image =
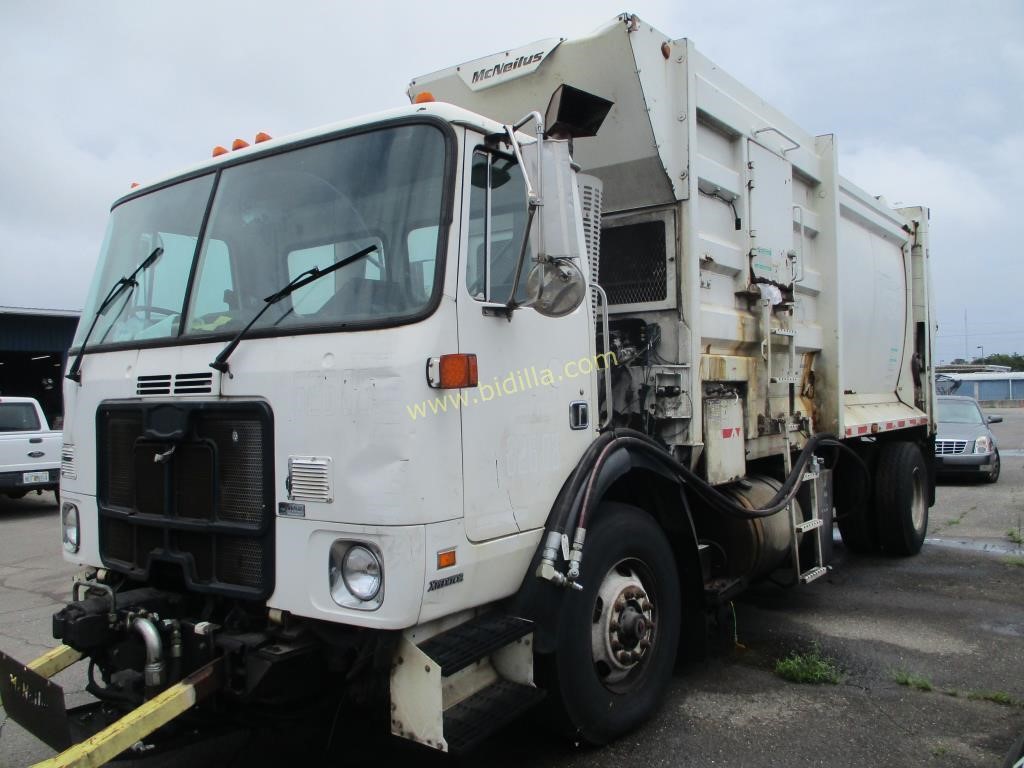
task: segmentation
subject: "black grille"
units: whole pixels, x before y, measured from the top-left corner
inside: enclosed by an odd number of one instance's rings
[[[665,230],[665,223],[660,220],[603,228],[601,238],[601,254],[599,266],[599,283],[606,291],[610,305],[634,304],[665,301],[668,294]]]
[[[257,598],[267,597],[273,588],[273,493],[272,420],[269,410],[261,404],[218,405],[196,402],[170,405],[161,403],[103,405],[98,412],[100,552],[106,566],[144,579],[155,562],[175,564],[181,568],[186,584],[197,591]]]

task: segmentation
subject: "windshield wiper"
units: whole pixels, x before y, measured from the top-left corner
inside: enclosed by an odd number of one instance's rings
[[[255,316],[235,336],[208,366],[223,373],[229,373],[228,359],[248,331],[270,307],[297,290],[362,258],[374,251],[378,250],[378,245],[373,244],[323,269],[314,267],[298,275],[280,290],[264,299],[265,304]]]
[[[99,319],[116,299],[129,287],[133,289],[137,286],[136,276],[141,272],[149,268],[164,252],[163,247],[157,246],[128,277],[122,277],[113,285],[105,298],[100,304],[95,314],[92,322],[81,344],[78,352],[66,376],[68,379],[80,384],[81,378],[80,369],[82,358],[86,350],[86,345]]]

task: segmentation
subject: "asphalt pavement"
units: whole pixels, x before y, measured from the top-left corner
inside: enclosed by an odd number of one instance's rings
[[[940,484],[925,547],[918,557],[899,559],[852,556],[837,542],[834,572],[807,587],[787,590],[765,584],[736,601],[734,627],[715,656],[677,670],[667,699],[656,718],[634,733],[599,751],[579,748],[552,733],[541,713],[526,717],[498,734],[460,764],[499,766],[759,766],[997,766],[1024,725],[1024,550],[1015,541],[1024,530],[1024,410],[1004,410],[1004,423],[993,426],[1003,458],[1002,478],[994,485],[960,481]],[[15,502],[0,498],[0,649],[27,661],[52,645],[49,616],[67,600],[72,569],[60,559],[58,512],[51,494]],[[314,765],[329,764],[320,747],[327,734],[296,741],[290,727],[237,733],[175,753],[132,763],[142,766],[277,766],[300,758]],[[330,764],[347,765],[383,760],[390,764],[455,765],[457,761],[391,740],[369,737],[365,719],[351,713],[335,725]],[[832,660],[843,674],[839,684],[810,685],[787,682],[774,674],[775,661],[791,653],[811,651]],[[0,766],[24,766],[54,754],[10,721],[0,732]],[[75,666],[58,677],[73,704],[86,702],[81,669]],[[917,679],[917,688],[898,683],[910,675]]]

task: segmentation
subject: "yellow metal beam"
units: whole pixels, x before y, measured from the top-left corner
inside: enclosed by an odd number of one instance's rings
[[[35,764],[32,768],[97,768],[105,764],[129,747],[186,711],[207,695],[216,690],[220,664],[219,660],[210,663],[189,677],[167,689],[95,735],[51,758]]]
[[[82,658],[82,654],[69,646],[61,644],[27,664],[27,668],[48,679],[70,666]]]

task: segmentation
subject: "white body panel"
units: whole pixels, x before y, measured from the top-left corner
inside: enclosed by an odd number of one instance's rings
[[[927,210],[895,211],[843,179],[837,173],[835,138],[811,135],[699,53],[689,39],[672,40],[634,17],[622,16],[588,37],[563,42],[530,74],[479,92],[467,90],[453,68],[417,78],[410,87],[410,97],[426,89],[435,97],[509,122],[531,110],[543,110],[553,90],[563,82],[615,102],[597,137],[576,140],[574,157],[584,170],[604,181],[604,230],[660,218],[672,234],[665,298],[611,305],[613,312],[660,324],[662,356],[695,372],[684,388],[692,395],[694,411],[687,444],[702,446],[701,393],[705,384],[722,382],[744,390],[748,459],[780,453],[783,442],[759,421],[788,410],[789,382],[795,382],[797,414],[810,418],[815,430],[843,435],[895,419],[915,428],[930,423],[931,396],[913,384],[912,359],[916,347],[931,368],[927,267]],[[763,324],[756,283],[771,282],[792,293],[792,311],[773,310],[771,323],[772,371],[762,355]],[[916,274],[911,257],[916,233],[921,246]],[[795,369],[788,371],[789,345],[795,345]],[[602,264],[612,256],[603,244]]]

